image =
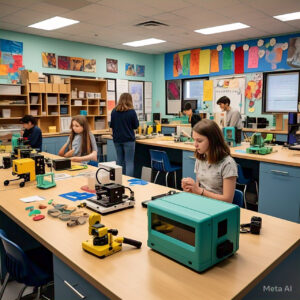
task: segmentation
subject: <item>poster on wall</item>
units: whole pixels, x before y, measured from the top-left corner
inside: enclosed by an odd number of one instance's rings
[[[125,66],[125,75],[128,76],[135,76],[136,74],[134,64],[126,63]]]
[[[0,39],[0,79],[4,79],[7,82],[15,83],[19,82],[20,78],[20,73],[19,75],[20,70],[24,69],[23,62],[23,43],[15,41]]]
[[[94,59],[84,59],[84,72],[91,72],[95,73],[96,71],[96,60]]]
[[[296,37],[298,38],[290,38],[289,41],[288,53],[287,62],[288,65],[295,68],[299,68],[300,66],[300,37]]]
[[[58,69],[65,70],[70,70],[70,57],[66,56],[58,56]]]
[[[70,70],[77,71],[83,71],[84,67],[84,62],[83,58],[77,57],[70,57]]]
[[[143,114],[143,105],[144,99],[143,82],[137,81],[129,81],[129,92],[132,96],[133,104],[135,110],[138,116],[144,115]]]
[[[136,65],[136,76],[143,77],[145,76],[145,66],[143,65]]]
[[[118,73],[118,60],[107,58],[106,61],[106,72],[113,73]]]
[[[45,68],[56,68],[56,57],[55,53],[42,52],[42,66]]]
[[[168,81],[167,82],[167,101],[166,114],[178,114],[181,110],[181,80],[170,80]]]

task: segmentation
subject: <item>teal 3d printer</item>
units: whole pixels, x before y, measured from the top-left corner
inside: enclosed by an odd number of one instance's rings
[[[157,199],[148,203],[148,246],[153,249],[199,272],[203,271],[228,257],[237,251],[239,247],[240,208],[235,205],[189,193],[182,192],[177,194]]]

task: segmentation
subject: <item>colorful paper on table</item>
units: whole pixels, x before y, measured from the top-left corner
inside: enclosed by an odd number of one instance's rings
[[[237,48],[236,47],[234,54],[234,58],[235,62],[234,67],[235,65],[235,74],[240,74],[244,73],[244,51],[242,46]]]
[[[195,50],[191,50],[190,63],[190,75],[198,75],[199,73],[199,61],[200,49],[193,49]]]
[[[203,101],[212,101],[213,97],[213,80],[204,80],[203,83]]]
[[[248,52],[248,68],[258,68],[258,64],[259,56],[258,57],[259,48],[257,46],[253,46],[252,48],[251,46]]]
[[[217,50],[216,49],[212,49],[214,50],[211,50],[211,55],[210,60],[211,58],[210,67],[210,72],[213,73],[215,72],[219,72],[219,54]]]
[[[68,193],[67,193],[62,194],[58,195],[69,200],[73,201],[84,200],[90,198],[94,196],[94,194],[85,192],[84,193],[74,192],[70,192]]]
[[[199,63],[199,74],[209,74],[210,70],[210,49],[205,49],[207,50],[200,50]]]
[[[246,153],[246,150],[242,150],[238,149],[234,151],[237,153]]]
[[[134,179],[130,179],[127,181],[131,184],[129,184],[130,186],[137,185],[147,185],[148,183],[148,182],[141,179],[140,179],[132,178]]]
[[[222,50],[223,55],[222,60],[223,58],[223,64],[222,69],[225,70],[231,70],[232,68],[232,52],[230,48],[228,46],[227,48],[223,48],[223,52]]]

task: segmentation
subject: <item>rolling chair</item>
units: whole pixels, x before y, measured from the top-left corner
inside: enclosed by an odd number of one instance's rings
[[[244,201],[244,195],[242,191],[236,189],[235,192],[232,204],[238,205],[239,207],[244,208],[245,208]]]
[[[167,181],[169,173],[174,172],[174,178],[175,188],[177,188],[176,177],[176,171],[181,169],[181,167],[171,165],[167,153],[164,151],[162,151],[150,149],[151,165],[152,170],[158,171],[157,172],[154,181],[155,184],[160,172],[165,172],[166,174],[166,185],[168,188],[168,181]]]
[[[246,194],[247,186],[252,182],[254,182],[255,183],[257,196],[258,198],[258,185],[257,181],[254,180],[249,178],[245,177],[242,167],[238,164],[237,163],[238,169],[238,173],[237,184],[243,186],[244,186],[243,194],[244,200],[244,206],[247,210],[247,205]]]
[[[42,259],[46,262],[45,255],[39,255],[32,253],[32,259],[16,244],[8,239],[4,231],[0,229],[0,239],[3,245],[5,256],[6,266],[7,272],[2,286],[0,290],[0,300],[2,299],[3,295],[9,279],[10,278],[24,284],[24,285],[20,291],[17,300],[20,300],[27,286],[35,287],[37,290],[36,300],[40,299],[41,293],[41,287],[47,284],[53,280],[53,275],[43,270],[35,263],[33,259]]]

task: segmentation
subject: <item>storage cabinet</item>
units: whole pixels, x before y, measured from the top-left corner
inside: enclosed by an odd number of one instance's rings
[[[259,184],[260,188],[259,193],[259,204],[258,208],[259,212],[277,217],[291,221],[300,223],[300,168],[296,167],[260,162],[260,175]]]
[[[107,161],[117,161],[117,156],[113,141],[114,140],[108,139],[107,142]]]
[[[194,180],[196,179],[196,175],[194,172],[195,161],[194,152],[190,151],[182,151],[182,174],[183,178],[188,177],[190,177],[194,179]]]
[[[109,299],[84,279],[55,256],[53,256],[54,281],[55,291],[55,299],[60,299],[77,300],[81,299],[90,300],[104,300]]]

